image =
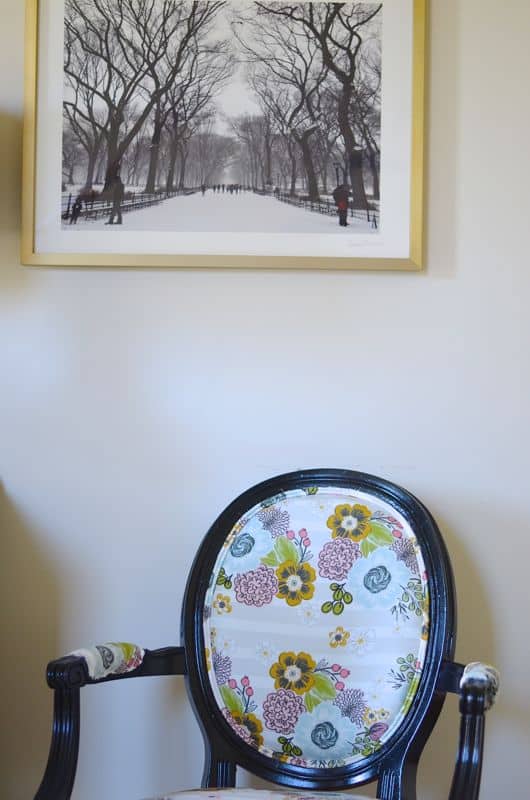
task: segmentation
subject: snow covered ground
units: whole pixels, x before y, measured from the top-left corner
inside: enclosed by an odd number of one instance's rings
[[[339,228],[337,216],[318,213],[281,202],[271,196],[263,196],[248,192],[236,194],[218,193],[208,190],[204,197],[199,193],[186,196],[179,196],[163,201],[157,205],[124,214],[121,230],[148,231],[249,233],[340,233],[378,233],[366,221],[349,218],[349,228]],[[99,219],[93,222],[81,220],[75,228],[82,230],[113,230],[105,225],[105,219]]]

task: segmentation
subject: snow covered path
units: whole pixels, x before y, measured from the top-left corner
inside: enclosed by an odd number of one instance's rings
[[[375,233],[367,222],[349,218],[349,228],[339,228],[337,215],[320,214],[281,202],[271,196],[264,196],[245,191],[238,194],[218,193],[208,190],[204,197],[199,193],[186,196],[179,196],[163,201],[157,205],[124,214],[122,230],[183,232],[266,233],[349,233]],[[109,231],[102,219],[84,223],[78,228],[92,231],[100,229]]]

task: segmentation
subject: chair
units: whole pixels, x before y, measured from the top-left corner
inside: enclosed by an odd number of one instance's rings
[[[453,579],[448,555],[435,521],[425,507],[407,491],[383,479],[358,472],[324,469],[294,472],[267,480],[243,493],[219,515],[200,546],[189,575],[183,603],[181,645],[150,651],[131,644],[109,643],[70,654],[48,664],[47,682],[55,691],[53,734],[47,768],[35,800],[69,800],[74,782],[79,739],[79,690],[84,685],[151,675],[185,675],[188,692],[204,736],[206,752],[201,794],[194,790],[193,800],[218,799],[221,788],[223,800],[269,799],[291,797],[312,798],[315,791],[333,791],[333,800],[343,797],[338,791],[377,781],[377,797],[383,800],[415,800],[417,763],[449,691],[460,695],[461,728],[450,800],[477,800],[480,782],[485,712],[493,703],[499,682],[494,668],[478,663],[465,666],[453,662],[456,623]],[[235,789],[236,764],[284,789],[280,792]],[[186,792],[164,797],[188,800]]]

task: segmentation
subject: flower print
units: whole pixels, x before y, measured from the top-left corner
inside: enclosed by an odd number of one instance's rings
[[[231,613],[232,609],[231,602],[229,596],[221,594],[217,594],[213,602],[213,606],[217,614],[222,615],[220,614]]]
[[[315,570],[306,562],[298,563],[291,561],[284,561],[276,570],[276,575],[278,579],[278,589],[276,597],[285,600],[289,606],[295,606],[300,604],[303,600],[312,599],[315,590],[314,583],[316,576]]]
[[[237,601],[246,605],[259,607],[271,603],[278,590],[278,582],[273,569],[262,565],[255,570],[236,576],[234,580],[235,593]]]
[[[267,664],[268,664],[277,657],[278,649],[274,644],[269,641],[262,641],[257,644],[255,651],[258,660]]]
[[[273,538],[286,534],[289,528],[289,513],[285,510],[277,506],[269,506],[258,512],[257,516],[265,530],[269,531]]]
[[[329,632],[329,645],[333,648],[342,647],[346,646],[347,642],[350,637],[350,633],[340,626],[338,626],[334,631]]]
[[[301,714],[305,711],[305,707],[303,699],[292,691],[285,689],[279,689],[279,691],[268,694],[263,703],[263,716],[266,727],[279,733],[285,734],[289,734],[293,733],[296,724]]]
[[[296,654],[293,652],[282,652],[277,662],[273,664],[269,671],[270,676],[275,679],[274,685],[275,689],[289,689],[299,695],[303,694],[311,689],[315,681],[314,671],[316,663],[309,654],[302,652]]]
[[[244,713],[237,711],[229,711],[224,708],[223,713],[227,721],[239,736],[248,744],[258,749],[263,743],[263,737],[261,734],[263,730],[263,726],[260,720],[252,713]]]
[[[211,656],[211,652],[210,648],[206,647],[204,651],[205,661],[206,661],[206,665],[208,672],[211,672],[212,668]]]
[[[333,538],[348,538],[355,542],[359,542],[368,536],[370,532],[370,527],[371,512],[368,507],[360,504],[348,505],[350,504],[341,504],[336,506],[334,514],[329,517],[327,521],[327,527],[331,529]]]
[[[271,550],[271,541],[269,536],[262,531],[258,532],[252,532],[245,530],[237,534],[231,542],[226,556],[223,561],[223,566],[226,573],[230,575],[235,574],[240,574],[257,568],[261,564],[261,560]]]
[[[318,762],[344,759],[351,755],[352,723],[333,703],[326,701],[321,703],[310,713],[302,714],[295,728],[293,740],[302,749],[304,759]]]
[[[383,735],[389,728],[388,724],[381,722],[377,722],[371,726],[368,732],[368,737],[374,741],[379,741]]]
[[[331,541],[326,543],[319,555],[318,562],[319,573],[321,577],[339,580],[343,580],[347,575],[353,564],[361,556],[359,545],[347,538],[336,538]]]
[[[411,576],[409,571],[403,562],[397,560],[396,554],[388,548],[380,547],[354,565],[348,580],[348,587],[358,607],[371,608],[390,609],[397,601]]]
[[[376,634],[374,629],[362,629],[358,628],[351,631],[349,646],[355,655],[362,657],[373,650],[375,646]]]
[[[395,553],[399,561],[403,561],[413,574],[419,574],[418,558],[417,553],[417,547],[415,539],[401,537],[395,540],[390,549]]]
[[[232,663],[230,658],[216,651],[213,653],[213,668],[217,684],[220,685],[225,684],[230,679],[232,667]]]
[[[320,604],[313,602],[305,602],[297,608],[297,613],[302,623],[308,626],[313,626],[321,620],[321,613]]]
[[[363,715],[363,721],[365,725],[369,727],[374,724],[378,721],[378,717],[377,713],[374,709],[370,708],[366,708],[366,709]]]
[[[345,689],[337,695],[334,701],[334,705],[338,707],[343,715],[356,725],[361,726],[363,721],[363,717],[367,707],[365,700],[365,696],[363,691],[358,689]]]

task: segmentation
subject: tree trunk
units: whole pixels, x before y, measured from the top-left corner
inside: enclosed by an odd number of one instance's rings
[[[292,143],[289,138],[287,142],[287,146],[288,152],[290,159],[291,164],[290,185],[290,196],[293,197],[296,193],[297,168],[296,159]]]
[[[307,182],[307,190],[310,200],[315,201],[319,200],[318,184],[314,167],[312,157],[309,141],[310,137],[314,132],[314,128],[303,133],[302,136],[295,137],[301,149],[304,169],[306,174]]]
[[[187,161],[187,153],[185,147],[179,146],[180,156],[180,166],[178,186],[179,190],[183,190],[185,187],[186,165]]]
[[[145,188],[145,193],[154,193],[156,189],[156,180],[160,147],[161,136],[163,124],[161,117],[160,106],[158,103],[155,108],[155,112],[153,124],[153,131],[151,141],[148,173]]]
[[[364,186],[364,182],[362,172],[362,152],[358,149],[354,134],[349,121],[349,110],[351,99],[351,88],[347,85],[343,84],[338,104],[338,119],[339,127],[344,143],[349,172],[354,207],[359,208],[366,209],[368,205]]]
[[[172,135],[170,142],[167,177],[166,182],[166,191],[171,193],[174,189],[174,185],[176,162],[178,151],[178,140],[176,135]]]
[[[98,147],[94,147],[88,151],[88,160],[86,176],[84,188],[85,190],[90,191],[92,188],[94,181],[94,175],[96,170],[96,166],[98,155]]]
[[[109,191],[116,175],[119,171],[119,159],[118,154],[119,150],[118,145],[119,134],[121,123],[117,118],[112,121],[107,137],[107,162],[103,192]]]
[[[371,148],[369,151],[369,160],[370,170],[372,175],[373,189],[373,200],[380,200],[380,191],[379,170],[377,160],[377,154]]]

